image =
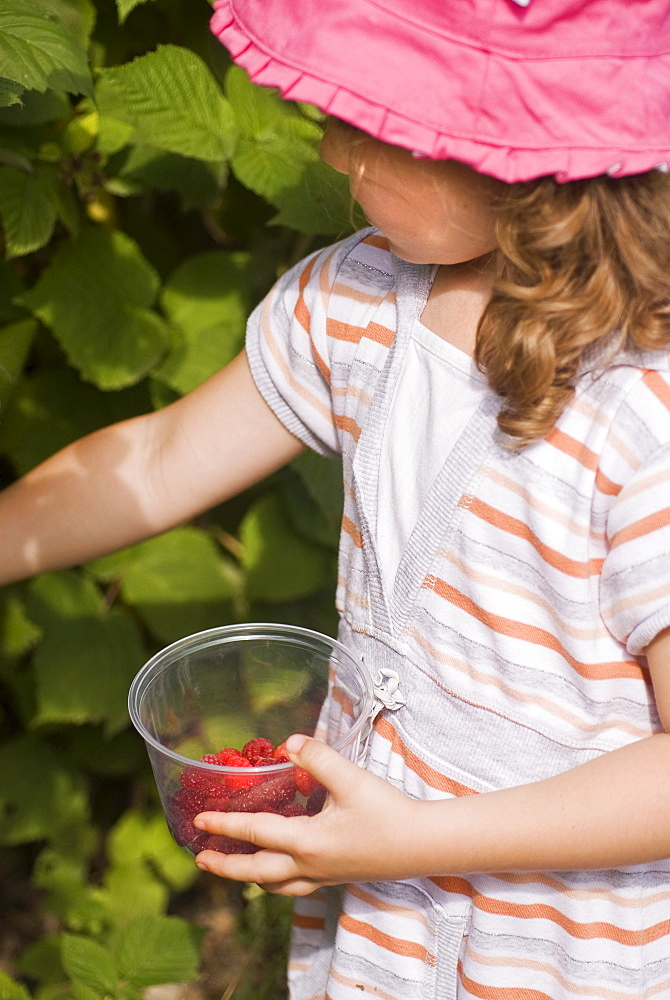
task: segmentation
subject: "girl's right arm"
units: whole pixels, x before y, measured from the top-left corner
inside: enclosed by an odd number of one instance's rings
[[[242,353],[228,366],[185,397],[159,411],[110,426],[64,448],[0,494],[0,585],[44,571],[74,565],[165,531],[237,493],[296,457],[305,446],[284,428],[260,395],[249,370],[246,354]]]

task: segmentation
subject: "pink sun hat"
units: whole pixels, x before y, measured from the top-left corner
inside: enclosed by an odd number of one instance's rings
[[[656,169],[667,171],[670,160],[670,0],[236,0],[215,0],[212,30],[256,83],[278,88],[284,98],[310,103],[384,141],[410,149],[420,157],[461,160],[481,172],[511,183],[553,174],[559,182],[606,174],[621,176]]]

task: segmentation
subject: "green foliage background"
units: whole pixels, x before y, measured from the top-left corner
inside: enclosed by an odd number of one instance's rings
[[[68,442],[113,421],[166,405],[225,365],[242,348],[246,316],[280,273],[310,251],[351,230],[353,221],[346,182],[319,161],[320,116],[313,108],[282,103],[274,93],[253,85],[208,32],[210,6],[204,0],[0,0],[0,484],[5,485]],[[193,885],[197,870],[167,834],[142,743],[130,728],[125,704],[129,682],[153,651],[183,635],[229,622],[258,619],[294,622],[332,633],[335,557],[341,506],[338,466],[308,454],[263,484],[186,526],[83,567],[42,576],[0,591],[0,856],[3,873],[25,878],[40,892],[51,930],[16,956],[10,975],[0,972],[0,1000],[138,1000],[147,986],[195,978],[202,932],[170,912],[173,897]],[[251,892],[244,918],[248,926],[271,919],[270,904]],[[255,982],[249,995],[260,999],[279,987]],[[286,908],[272,913],[285,928]]]

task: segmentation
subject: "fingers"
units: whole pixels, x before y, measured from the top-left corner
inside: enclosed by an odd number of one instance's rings
[[[290,856],[270,850],[262,850],[254,854],[224,854],[211,850],[206,850],[199,853],[195,862],[199,868],[221,877],[246,882],[255,882],[270,891],[288,895],[298,895],[313,891],[318,886],[301,875]],[[285,892],[284,887],[290,890]]]
[[[309,817],[285,817],[268,813],[226,813],[213,811],[198,814],[192,823],[195,827],[212,834],[225,836],[239,840],[247,841],[262,847],[287,852],[296,841],[295,827],[291,825],[296,822],[301,823],[308,821]]]
[[[291,761],[308,771],[335,796],[342,796],[360,778],[361,772],[358,766],[349,761],[339,753],[320,741],[300,734],[294,734],[287,739],[285,746]]]

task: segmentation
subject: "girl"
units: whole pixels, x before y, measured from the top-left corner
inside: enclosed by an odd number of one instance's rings
[[[251,856],[201,853],[199,867],[297,897],[290,979],[295,1000],[499,998],[505,1000],[662,997],[670,992],[670,734],[670,512],[666,501],[670,470],[670,318],[667,313],[670,206],[665,172],[670,154],[670,16],[662,0],[532,0],[530,6],[507,0],[328,0],[218,0],[213,29],[256,79],[331,112],[322,156],[346,174],[373,227],[309,258],[283,278],[250,319],[247,353],[191,395],[160,412],[104,430],[62,451],[0,497],[3,579],[81,561],[168,528],[251,483],[308,447],[343,457],[345,492],[338,600],[342,640],[378,669],[396,671],[402,699],[376,720],[363,771],[318,742],[294,735],[288,745],[292,758],[327,785],[330,799],[317,817],[205,813],[195,821],[202,829],[254,841],[263,849]]]

